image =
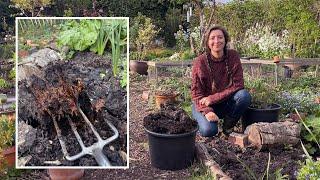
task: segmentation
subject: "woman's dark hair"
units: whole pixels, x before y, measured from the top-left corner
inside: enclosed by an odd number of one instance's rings
[[[210,52],[210,48],[208,46],[208,42],[210,33],[214,30],[221,30],[223,33],[225,40],[225,45],[223,49],[224,53],[224,55],[227,55],[227,43],[229,42],[230,38],[228,33],[225,28],[219,25],[213,25],[215,26],[211,26],[206,32],[205,35],[205,39],[204,41],[206,49],[207,59],[207,64],[210,70],[210,62],[208,56],[208,54],[212,54]],[[227,73],[229,81],[228,86],[231,86],[233,83],[233,79],[232,79],[229,67],[228,61],[227,60],[223,61],[225,62]],[[217,90],[216,83],[215,84],[213,77],[212,80],[212,91],[215,92]]]
[[[230,38],[228,33],[226,29],[223,27],[219,25],[213,25],[215,26],[211,26],[206,32],[205,34],[205,38],[204,42],[205,41],[206,52],[210,52],[210,48],[208,46],[208,42],[210,33],[214,30],[221,30],[223,33],[225,40],[226,44],[225,42],[224,50],[224,54],[226,54],[227,50],[227,43],[229,42]]]

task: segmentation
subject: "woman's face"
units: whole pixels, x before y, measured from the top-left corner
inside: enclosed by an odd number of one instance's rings
[[[212,31],[211,31],[209,35],[208,44],[207,44],[210,50],[215,52],[219,52],[224,50],[223,49],[225,45],[226,44],[224,35],[222,31],[220,30],[214,30]]]

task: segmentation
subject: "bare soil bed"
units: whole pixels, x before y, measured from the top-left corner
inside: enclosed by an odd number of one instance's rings
[[[87,155],[75,161],[68,161],[64,159],[60,144],[53,123],[53,118],[57,121],[59,126],[68,151],[70,155],[74,155],[80,152],[81,148],[67,120],[71,119],[76,125],[78,131],[86,146],[90,146],[97,140],[92,131],[82,118],[77,109],[78,104],[103,139],[110,137],[114,134],[105,120],[109,120],[116,127],[120,134],[119,138],[104,147],[103,152],[108,158],[112,165],[121,166],[125,166],[126,160],[120,152],[127,153],[127,133],[126,129],[127,119],[126,90],[120,87],[119,80],[113,77],[110,61],[100,56],[90,53],[80,53],[69,61],[61,61],[50,63],[44,70],[45,77],[32,76],[29,79],[19,82],[19,121],[24,121],[38,130],[32,148],[24,152],[19,152],[19,157],[29,155],[33,158],[25,165],[30,166],[48,166],[57,164],[44,163],[47,161],[54,161],[58,160],[63,166],[93,166],[98,165],[92,156]]]
[[[269,178],[273,179],[277,178],[274,176],[276,171],[281,169],[281,174],[283,175],[288,174],[290,179],[295,179],[296,174],[298,169],[300,168],[299,161],[304,162],[303,151],[300,146],[300,144],[294,147],[287,148],[283,147],[278,147],[270,148],[260,152],[257,151],[253,148],[249,147],[244,150],[236,146],[221,138],[215,138],[210,142],[205,144],[210,154],[213,158],[222,168],[222,170],[232,178],[235,179],[248,179],[249,170],[250,172],[251,170],[256,178],[261,178],[265,172],[268,164],[269,152],[271,157],[270,161]]]

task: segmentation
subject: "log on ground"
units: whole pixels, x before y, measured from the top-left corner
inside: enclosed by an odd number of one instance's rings
[[[245,133],[246,134],[248,135],[248,139],[251,144],[255,146],[260,150],[265,147],[267,147],[271,145],[290,144],[294,145],[298,143],[300,139],[300,134],[301,128],[299,124],[294,122],[285,121],[285,122],[263,123],[264,122],[258,123],[256,123],[251,125],[246,128]]]

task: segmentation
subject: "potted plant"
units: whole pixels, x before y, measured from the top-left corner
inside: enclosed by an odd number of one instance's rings
[[[7,167],[11,167],[14,166],[15,162],[15,145],[14,147],[15,141],[15,122],[11,120],[9,120],[8,116],[4,115],[3,114],[0,118],[0,153],[0,165],[5,164],[3,165],[7,165]],[[0,168],[1,170],[3,167]]]
[[[275,63],[279,63],[280,61],[280,57],[278,56],[274,56],[273,59],[274,64]]]
[[[177,90],[179,85],[178,83],[178,79],[174,78],[164,78],[166,79],[161,79],[157,84],[153,84],[154,93],[156,106],[158,108],[160,108],[161,105],[169,103],[173,103],[176,102],[176,99],[179,94],[179,93]]]
[[[197,122],[193,120],[188,116],[186,112],[176,106],[170,105],[166,106],[162,106],[160,111],[150,114],[145,117],[143,122],[145,130],[148,135],[149,150],[151,162],[151,165],[157,168],[164,170],[177,170],[184,169],[188,167],[193,163],[195,152],[195,139],[196,133],[198,129]]]
[[[248,88],[250,93],[252,97],[252,102],[251,104],[243,115],[242,120],[243,128],[244,128],[251,124],[259,122],[277,122],[279,119],[279,114],[281,107],[281,105],[274,103],[275,101],[275,97],[277,93],[273,86],[272,86],[265,82],[261,79],[255,79],[257,80],[253,80],[250,82],[246,82],[246,88]]]
[[[131,41],[135,43],[130,47],[135,47],[137,51],[133,53],[131,53],[131,57],[130,64],[130,70],[138,73],[143,75],[147,75],[148,66],[146,62],[145,63],[146,50],[148,50],[151,45],[153,40],[159,31],[160,30],[155,30],[156,26],[152,24],[152,22],[151,18],[149,18],[139,13],[137,17],[134,18],[130,33]]]

